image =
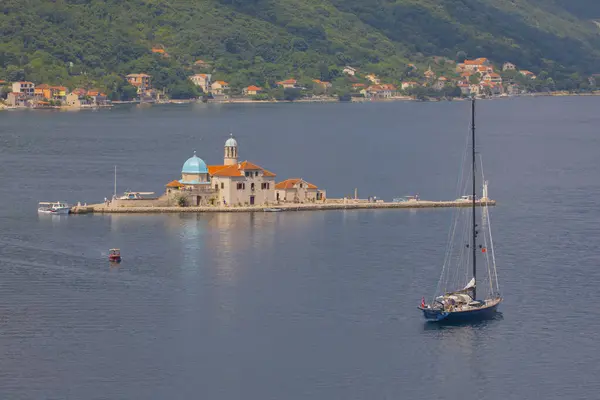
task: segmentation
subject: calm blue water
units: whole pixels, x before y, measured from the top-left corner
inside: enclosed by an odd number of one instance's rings
[[[0,114],[0,399],[169,399],[174,398],[241,399],[595,399],[600,389],[597,367],[600,362],[600,311],[596,305],[600,280],[599,232],[600,210],[600,98],[537,98],[478,102],[478,132],[491,194],[499,203],[492,213],[501,289],[505,298],[501,319],[470,326],[435,328],[424,324],[415,306],[435,289],[444,254],[451,210],[391,210],[201,215],[138,215],[43,217],[35,212],[39,200],[100,201],[112,194],[114,164],[118,165],[118,190],[162,191],[164,184],[178,177],[182,163],[195,151],[209,163],[219,163],[229,131],[237,135],[241,156],[277,173],[279,178],[300,177],[327,189],[329,198],[351,194],[357,186],[362,197],[390,198],[417,193],[424,199],[452,199],[469,119],[468,103],[312,104],[127,107],[97,112],[5,112]],[[107,249],[121,246],[125,260],[118,268],[107,265]]]

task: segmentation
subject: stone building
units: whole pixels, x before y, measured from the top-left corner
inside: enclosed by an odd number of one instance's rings
[[[275,187],[276,195],[276,200],[279,204],[280,202],[289,203],[307,203],[320,201],[324,201],[326,197],[325,190],[319,190],[317,186],[299,178],[293,178],[277,183]]]

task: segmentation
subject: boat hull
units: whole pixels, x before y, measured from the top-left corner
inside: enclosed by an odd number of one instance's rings
[[[491,319],[496,315],[498,307],[502,300],[503,299],[495,299],[494,301],[484,306],[462,311],[445,311],[441,309],[435,309],[420,307],[419,308],[423,313],[426,320],[434,322],[464,322],[477,321]]]
[[[60,208],[62,209],[57,209],[53,210],[49,209],[38,209],[38,213],[42,214],[59,215],[64,215],[69,214],[70,210],[69,208]]]

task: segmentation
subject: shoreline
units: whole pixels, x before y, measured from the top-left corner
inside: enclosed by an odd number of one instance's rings
[[[419,201],[393,202],[378,202],[374,203],[364,202],[343,202],[296,204],[289,204],[254,206],[226,207],[220,206],[182,207],[175,206],[157,207],[112,207],[101,204],[97,204],[82,206],[74,206],[71,210],[71,214],[115,214],[119,213],[142,214],[187,213],[226,213],[241,212],[245,213],[262,212],[266,212],[277,210],[280,212],[299,211],[355,210],[376,209],[407,209],[430,208],[455,208],[470,207],[472,202],[464,201],[435,201],[417,200]],[[496,200],[477,201],[475,206],[496,206]]]
[[[198,103],[205,104],[267,104],[324,103],[328,104],[335,103],[379,103],[402,102],[434,102],[457,101],[464,101],[468,98],[453,98],[449,99],[441,98],[430,98],[422,100],[408,96],[397,96],[388,98],[353,98],[349,101],[340,101],[336,98],[300,99],[292,101],[282,100],[256,100],[246,99],[210,100],[205,103],[198,99],[172,100],[153,102],[140,102],[139,100],[125,101],[114,101],[109,105],[105,105],[94,107],[71,107],[67,106],[37,107],[26,107],[8,106],[0,103],[0,111],[25,110],[41,110],[68,111],[110,109],[124,105],[171,105],[194,104]],[[515,95],[483,97],[476,99],[483,100],[510,99],[519,98],[544,97],[591,97],[600,96],[600,91],[580,93],[559,92],[533,93]]]

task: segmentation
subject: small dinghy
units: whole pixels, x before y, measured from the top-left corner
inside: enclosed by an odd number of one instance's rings
[[[109,251],[109,255],[108,257],[110,262],[114,263],[118,263],[121,262],[122,258],[121,259],[120,249],[110,249]]]

